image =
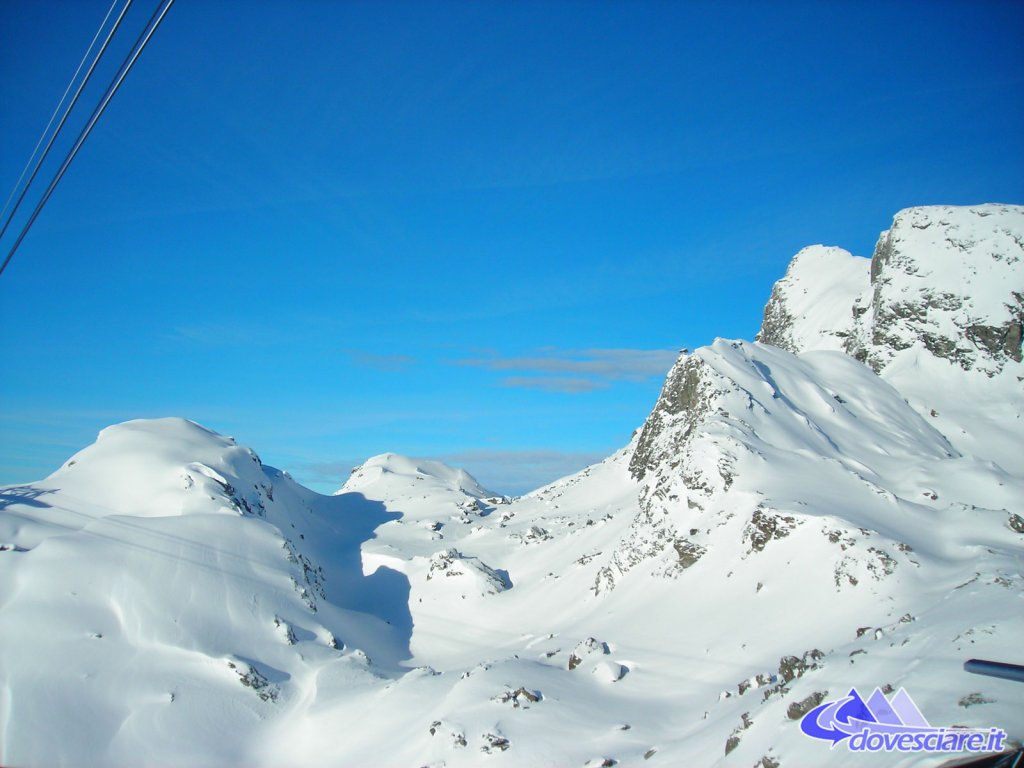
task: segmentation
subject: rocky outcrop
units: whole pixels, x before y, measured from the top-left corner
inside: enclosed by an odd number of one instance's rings
[[[634,477],[642,480],[649,470],[657,469],[666,451],[680,453],[686,441],[713,411],[712,402],[717,390],[701,358],[683,354],[670,371],[654,408],[643,426],[629,468]],[[690,478],[690,487],[704,486],[705,481],[697,478]],[[666,438],[670,441],[670,445],[665,444]]]
[[[465,555],[454,548],[449,548],[431,555],[425,579],[429,581],[436,578],[455,578],[473,585],[465,588],[473,590],[480,594],[496,594],[512,587],[506,572],[492,568],[478,558]]]
[[[694,355],[683,353],[669,373],[657,402],[639,434],[629,466],[632,476],[641,481],[639,503],[640,511],[632,522],[629,532],[613,553],[610,563],[598,572],[594,586],[595,594],[613,588],[618,578],[640,563],[653,558],[662,563],[658,571],[663,575],[674,575],[696,564],[706,552],[706,547],[694,538],[696,530],[688,532],[680,517],[669,512],[684,504],[693,509],[701,509],[714,493],[727,489],[732,483],[731,455],[706,431],[710,423],[723,412],[721,398],[727,394],[728,386],[702,352]]]
[[[880,370],[893,360],[894,353],[920,343],[934,357],[944,358],[966,370],[978,369],[991,376],[1001,370],[1007,361],[1020,362],[1024,307],[1024,207],[987,205],[967,208],[939,207],[908,209],[897,215],[890,230],[882,232],[872,260],[870,304],[860,313],[857,331],[847,345],[846,350]]]
[[[609,654],[610,650],[607,643],[592,637],[588,637],[576,645],[569,657],[567,669],[571,671],[588,659],[592,661],[596,658]]]
[[[594,593],[613,589],[623,575],[643,563],[652,574],[677,577],[688,571],[707,573],[713,551],[722,547],[722,526],[736,526],[740,557],[760,558],[807,521],[801,510],[819,505],[798,493],[781,505],[770,491],[770,477],[758,478],[762,466],[784,467],[792,475],[810,478],[834,476],[837,485],[855,477],[854,495],[865,493],[859,507],[870,508],[891,495],[883,481],[895,456],[929,465],[962,455],[946,434],[968,435],[970,423],[934,393],[965,376],[980,388],[994,375],[1002,388],[1020,369],[1024,290],[1024,207],[987,205],[968,208],[936,207],[903,210],[881,237],[871,261],[839,249],[814,245],[799,252],[772,291],[757,344],[723,341],[679,357],[638,437],[628,469],[640,483],[639,511],[608,562],[596,573]],[[906,558],[899,539],[859,546],[862,537],[851,534],[851,551],[835,552],[829,567],[837,588],[888,578]],[[932,488],[919,493],[935,504],[941,496]],[[934,376],[915,374],[922,359]],[[906,378],[919,379],[918,389],[908,388]],[[803,353],[843,353],[820,357]],[[918,503],[917,489],[907,500]]]
[[[881,233],[866,275],[863,260],[837,248],[811,247],[797,254],[784,277],[774,286],[757,340],[794,352],[838,348],[869,364],[877,373],[887,368],[902,351],[917,349],[966,370],[979,370],[992,377],[1009,362],[1021,362],[1024,317],[1024,207],[992,204],[967,207],[935,206],[905,209],[895,216],[891,228]]]

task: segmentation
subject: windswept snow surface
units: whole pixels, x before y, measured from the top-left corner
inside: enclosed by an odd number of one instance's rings
[[[313,493],[229,439],[182,419],[117,424],[43,482],[0,488],[0,765],[62,765],[561,766],[862,765],[866,757],[803,736],[798,718],[817,702],[881,686],[906,689],[932,725],[1006,728],[1011,739],[1024,740],[1024,685],[963,673],[962,662],[973,657],[1023,663],[1019,640],[1024,634],[1024,370],[1015,297],[1024,294],[1024,210],[1013,206],[914,209],[900,213],[870,263],[833,247],[802,250],[771,296],[759,343],[723,340],[679,357],[649,418],[624,449],[582,472],[514,500],[483,488],[463,470],[390,453],[369,459],[331,497]],[[885,765],[939,765],[950,756],[890,755]]]

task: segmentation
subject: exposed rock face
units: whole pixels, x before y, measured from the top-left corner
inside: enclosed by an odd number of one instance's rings
[[[879,371],[891,361],[894,353],[920,342],[933,356],[946,359],[967,370],[977,369],[991,375],[1000,371],[1008,360],[1020,362],[1024,304],[1024,246],[1024,207],[987,205],[968,208],[937,207],[910,209],[897,214],[891,229],[881,235],[872,262],[872,290],[869,304],[859,318],[859,328],[846,349]]]
[[[656,446],[659,437],[671,431],[675,447],[682,449],[686,440],[711,412],[711,403],[716,390],[701,359],[682,354],[669,373],[655,407],[646,421],[639,437],[636,449],[630,461],[630,472],[638,479],[643,479],[647,471],[658,466],[660,459]],[[691,477],[693,487],[703,485],[703,481]]]
[[[841,349],[881,371],[902,351],[918,348],[967,370],[979,370],[990,376],[1000,372],[1008,361],[1021,362],[1024,326],[1024,206],[984,205],[969,207],[934,206],[907,209],[897,214],[890,229],[882,232],[870,263],[870,285],[863,284],[864,261],[836,248],[811,247],[796,255],[785,277],[774,286],[757,340],[795,352],[819,349]]]
[[[770,482],[749,480],[762,466],[783,467],[792,476],[819,478],[836,471],[836,488],[853,476],[859,487],[849,493],[863,510],[891,497],[887,461],[903,453],[907,460],[936,466],[961,454],[945,435],[955,432],[958,440],[971,430],[968,413],[936,419],[935,404],[946,413],[954,405],[935,394],[953,380],[970,381],[980,395],[1012,405],[1005,420],[1017,412],[1004,393],[1015,373],[1020,373],[1024,280],[1024,206],[985,205],[968,208],[940,207],[908,209],[897,215],[869,261],[833,247],[811,246],[799,252],[771,293],[757,344],[720,341],[678,359],[638,437],[629,469],[640,482],[640,512],[594,585],[596,594],[613,588],[621,576],[645,562],[653,574],[678,577],[690,569],[701,570],[724,539],[714,529],[736,525],[740,557],[759,557],[810,520],[800,510],[816,504],[798,495],[782,505],[770,492]],[[855,530],[841,533],[832,568],[837,589],[890,577],[907,558],[903,540],[880,543]],[[936,506],[954,504],[931,488],[919,491]],[[928,371],[944,377],[930,382]],[[869,371],[850,358],[869,363]],[[878,371],[897,388],[878,379]],[[989,455],[1007,467],[1007,459]]]
[[[698,508],[716,491],[728,488],[732,479],[728,454],[721,451],[704,429],[719,409],[719,399],[726,393],[720,379],[702,356],[682,354],[668,375],[659,398],[639,435],[629,468],[633,476],[642,481],[640,493],[640,511],[631,526],[629,534],[616,550],[609,565],[598,574],[594,592],[612,588],[617,577],[645,560],[657,558],[663,563],[659,571],[664,575],[672,575],[693,566],[706,552],[705,546],[688,534],[682,520],[666,511],[677,506],[685,499],[690,508]]]
[[[1021,345],[1024,334],[1024,207],[990,204],[966,207],[938,206],[906,209],[895,216],[891,228],[882,232],[866,274],[866,260],[817,246],[801,251],[772,291],[758,340],[797,353],[838,349],[867,364],[948,437],[958,451],[995,462],[1006,469],[1020,466],[1019,430],[1006,427],[1024,423],[1024,358]]]

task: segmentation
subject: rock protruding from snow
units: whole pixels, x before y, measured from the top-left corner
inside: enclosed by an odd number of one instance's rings
[[[983,205],[970,207],[937,206],[907,209],[897,214],[890,229],[882,233],[872,259],[870,296],[864,295],[853,308],[857,319],[857,331],[847,344],[847,350],[879,371],[886,367],[897,352],[920,344],[936,358],[945,359],[966,370],[977,369],[991,375],[999,372],[1008,361],[1020,362],[1024,313],[1024,206]]]
[[[512,585],[506,573],[492,568],[478,558],[464,555],[453,547],[433,555],[429,561],[429,567],[426,574],[426,580],[456,578],[460,589],[464,592],[473,591],[479,594],[496,594],[510,588]]]
[[[979,370],[992,377],[1009,362],[1021,363],[1024,317],[1024,206],[990,204],[966,207],[940,206],[909,208],[895,215],[891,228],[881,233],[867,272],[867,262],[840,249],[815,246],[802,250],[792,261],[786,275],[774,286],[757,340],[797,353],[821,349],[842,349],[881,372],[904,350],[920,349],[967,370]]]
[[[764,312],[764,321],[755,340],[782,348],[794,353],[814,349],[845,350],[855,325],[852,306],[869,287],[870,260],[855,256],[840,248],[817,245],[804,248],[793,258],[784,277],[775,284]]]
[[[584,640],[579,642],[573,650],[568,659],[568,670],[573,670],[586,660],[594,660],[610,653],[610,649],[606,643],[593,637],[589,637]]]

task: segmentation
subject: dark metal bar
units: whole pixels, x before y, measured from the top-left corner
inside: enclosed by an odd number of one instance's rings
[[[970,659],[964,663],[964,670],[971,673],[1001,678],[1018,682],[1024,682],[1024,666],[1020,665],[977,659]]]

